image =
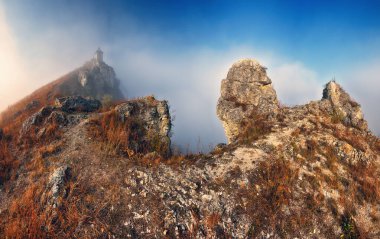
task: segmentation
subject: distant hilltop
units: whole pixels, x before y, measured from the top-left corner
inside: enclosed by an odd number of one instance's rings
[[[68,74],[62,78],[62,84],[57,85],[56,89],[57,93],[63,95],[63,96],[78,95],[85,97],[92,97],[101,100],[105,97],[108,97],[114,100],[125,98],[119,88],[120,81],[116,77],[114,69],[103,61],[103,52],[99,47],[94,56],[91,60],[87,62],[81,67]]]
[[[4,112],[0,115],[0,124],[2,124],[12,120],[22,114],[35,112],[45,105],[52,104],[57,97],[75,96],[90,97],[102,101],[110,102],[125,98],[119,87],[121,82],[116,77],[114,69],[103,61],[103,52],[99,47],[95,53],[93,58],[80,67],[52,82],[40,88],[31,94],[15,104],[11,106]]]

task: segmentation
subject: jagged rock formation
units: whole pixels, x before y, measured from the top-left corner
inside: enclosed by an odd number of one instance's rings
[[[115,107],[115,110],[123,121],[127,121],[128,119],[132,119],[137,122],[139,122],[139,128],[143,131],[137,139],[132,139],[129,146],[134,149],[135,152],[142,152],[147,145],[150,145],[154,147],[160,147],[163,155],[170,155],[170,145],[171,119],[169,111],[169,107],[167,101],[159,101],[151,96],[146,97],[135,100],[132,100],[121,104]]]
[[[264,69],[256,61],[244,60],[234,65],[222,86],[222,95],[218,107],[218,115],[223,121],[231,143],[218,145],[213,152],[205,155],[170,155],[168,148],[171,124],[167,102],[147,97],[121,103],[102,111],[86,112],[74,102],[65,112],[60,106],[46,105],[36,114],[25,118],[19,116],[12,125],[2,125],[5,140],[0,140],[0,184],[0,230],[0,234],[8,238],[193,238],[380,238],[380,140],[367,129],[359,107],[335,82],[327,84],[322,99],[294,107],[278,107],[276,96]],[[59,102],[73,102],[71,97]]]
[[[268,114],[272,116],[276,114],[278,110],[278,102],[276,93],[271,84],[271,80],[266,73],[266,68],[260,65],[257,61],[250,59],[244,59],[235,63],[230,69],[226,79],[222,80],[221,89],[221,96],[219,99],[217,107],[217,114],[223,123],[228,141],[233,142],[241,132],[242,125],[243,121],[249,120],[253,114]]]
[[[84,116],[82,114],[78,119],[78,115],[70,116],[70,113],[91,112],[98,110],[101,106],[101,102],[97,100],[93,99],[86,99],[80,96],[74,97],[65,97],[57,98],[54,106],[48,106],[44,107],[40,110],[28,118],[23,124],[20,132],[21,136],[28,134],[36,134],[39,138],[45,135],[47,130],[46,126],[50,124],[59,127],[63,127],[69,124],[76,124],[81,119],[79,118]]]
[[[264,117],[273,118],[278,112],[278,102],[276,93],[271,84],[271,80],[267,77],[265,68],[260,65],[257,61],[249,59],[245,59],[239,61],[232,66],[229,71],[226,79],[222,81],[221,94],[217,107],[217,114],[223,124],[227,138],[230,143],[236,141],[239,135],[243,133],[247,122],[254,124],[254,119],[255,115],[261,115]],[[356,127],[363,130],[368,128],[359,104],[352,99],[335,81],[329,81],[323,91],[323,96],[321,101],[308,104],[308,107],[314,108],[314,110],[320,110],[333,116],[337,120],[344,122],[347,125]]]
[[[368,128],[367,124],[363,117],[363,113],[362,112],[359,104],[353,100],[351,98],[341,87],[341,86],[334,81],[329,81],[331,82],[327,83],[325,88],[323,91],[323,95],[322,100],[326,100],[330,101],[332,107],[332,111],[331,113],[336,115],[336,116],[341,118],[345,124],[353,126],[365,130]]]
[[[128,101],[121,103],[111,110],[103,114],[93,113],[101,108],[101,102],[95,99],[87,99],[80,96],[75,97],[67,97],[57,98],[54,106],[47,106],[42,109],[25,120],[20,131],[20,139],[26,136],[34,135],[38,138],[42,138],[47,135],[50,131],[65,127],[72,127],[86,121],[91,117],[94,118],[93,122],[103,124],[101,130],[115,131],[113,132],[103,132],[106,133],[117,133],[118,129],[126,137],[128,152],[133,153],[144,153],[156,151],[160,154],[167,156],[171,154],[170,145],[171,118],[167,101],[159,101],[151,96]],[[108,124],[116,124],[119,123],[121,128],[108,128]],[[115,114],[116,118],[112,118]],[[133,130],[133,134],[129,131]]]
[[[101,106],[101,102],[99,100],[91,99],[86,99],[80,96],[75,96],[73,97],[65,97],[57,98],[55,102],[55,106],[61,110],[68,113],[77,111],[82,112],[93,112],[99,110]]]

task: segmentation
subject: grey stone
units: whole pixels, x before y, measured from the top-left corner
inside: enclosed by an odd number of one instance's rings
[[[135,139],[131,139],[131,144],[136,151],[141,151],[143,147],[152,143],[152,140],[159,140],[168,150],[163,154],[168,155],[170,154],[170,145],[171,119],[170,115],[169,108],[167,101],[160,101],[151,96],[129,101],[121,104],[116,107],[115,110],[119,115],[121,119],[125,121],[130,120],[134,120],[135,122],[139,122],[140,126],[139,129],[145,129],[139,132],[140,137]]]
[[[34,100],[32,101],[25,106],[25,111],[27,111],[35,109],[39,107],[40,106],[40,102],[38,100]]]
[[[332,109],[332,113],[339,115],[342,119],[343,123],[350,126],[356,127],[363,130],[367,130],[368,128],[367,122],[364,119],[362,111],[360,105],[350,97],[350,95],[346,93],[340,85],[334,81],[329,81],[326,85],[323,91],[322,101],[326,101],[330,102]]]
[[[54,171],[50,176],[48,186],[49,184],[50,191],[53,198],[53,200],[55,200],[60,196],[65,196],[65,193],[64,186],[70,178],[70,171],[71,169],[67,166],[62,166],[58,168],[54,170]]]
[[[44,107],[42,109],[35,113],[26,120],[25,120],[21,129],[21,134],[23,134],[29,131],[32,126],[36,126],[41,125],[44,121],[51,113],[54,109],[54,107],[48,106]]]
[[[257,61],[250,59],[244,59],[235,63],[230,69],[227,75],[227,78],[222,81],[221,88],[221,95],[218,102],[217,109],[217,115],[222,122],[226,133],[227,138],[230,143],[235,141],[237,137],[241,132],[241,126],[242,122],[250,118],[251,114],[261,114],[273,116],[277,114],[279,107],[276,93],[271,84],[271,80],[266,73],[266,68],[260,65]]]
[[[101,102],[98,100],[89,98],[89,99],[84,98],[80,96],[71,96],[67,97],[57,98],[55,102],[56,107],[57,107],[63,111],[68,113],[77,112],[93,112],[98,110],[101,106]]]

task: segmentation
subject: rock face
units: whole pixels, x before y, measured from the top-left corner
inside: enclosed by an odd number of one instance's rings
[[[360,129],[366,130],[368,127],[366,122],[363,117],[363,114],[361,110],[360,105],[356,102],[343,90],[341,86],[334,81],[331,81],[326,84],[323,94],[322,101],[326,100],[330,102],[332,109],[332,114],[334,114],[338,117],[340,117],[345,124],[356,127]]]
[[[100,101],[93,99],[86,99],[80,96],[76,96],[72,97],[65,97],[57,98],[54,106],[46,106],[41,109],[28,118],[23,124],[20,132],[21,136],[25,135],[33,130],[39,137],[44,135],[46,128],[44,127],[48,124],[55,124],[61,127],[65,126],[68,124],[73,124],[78,123],[79,118],[83,116],[67,117],[73,113],[86,113],[93,112],[97,110],[101,107]]]
[[[119,85],[120,83],[116,76],[115,72],[113,68],[102,61],[98,61],[97,59],[94,59],[84,65],[79,71],[78,76],[78,82],[80,83],[82,92],[89,94],[93,97],[100,99],[105,95],[109,95],[117,99],[123,97],[119,90]]]
[[[144,130],[140,134],[141,137],[137,138],[131,142],[132,146],[137,153],[142,151],[141,147],[147,144],[155,144],[155,143],[163,145],[159,146],[167,149],[162,152],[166,155],[170,155],[170,143],[171,119],[169,111],[169,107],[167,101],[157,101],[153,96],[150,96],[142,98],[136,100],[132,100],[122,104],[118,105],[115,109],[124,121],[128,119],[132,119],[140,124],[141,124],[139,128]]]
[[[227,78],[222,81],[221,90],[221,96],[219,99],[217,107],[217,115],[222,122],[229,142],[233,142],[241,132],[241,126],[242,122],[250,118],[251,114],[275,115],[278,110],[278,102],[275,90],[272,88],[271,80],[266,73],[266,68],[260,65],[257,61],[250,59],[245,59],[237,62],[231,67],[228,73]]]
[[[67,97],[57,98],[55,103],[56,107],[60,108],[62,111],[70,113],[71,112],[93,112],[101,108],[101,103],[99,100],[93,99],[86,99],[80,96],[74,96],[72,97]]]

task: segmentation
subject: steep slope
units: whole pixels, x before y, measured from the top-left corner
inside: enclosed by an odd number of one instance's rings
[[[218,105],[218,114],[225,125],[227,134],[232,132],[229,145],[219,145],[208,155],[170,155],[170,118],[167,103],[150,97],[128,101],[112,107],[106,112],[97,111],[93,100],[80,99],[70,107],[62,107],[73,98],[57,100],[57,105],[48,106],[30,117],[16,130],[3,131],[1,162],[11,162],[0,192],[0,236],[20,238],[380,238],[380,141],[368,130],[359,105],[335,82],[327,83],[321,100],[290,108],[278,106],[275,91],[270,85],[263,67],[258,62],[247,59],[233,65],[222,86],[221,99]],[[238,87],[252,89],[255,94],[249,92],[240,98]]]

